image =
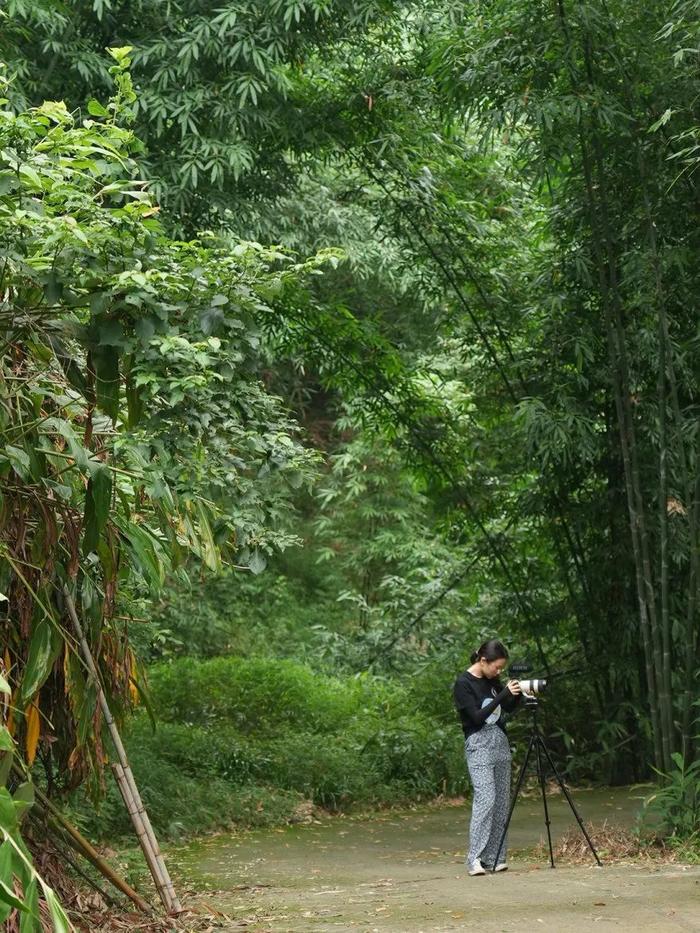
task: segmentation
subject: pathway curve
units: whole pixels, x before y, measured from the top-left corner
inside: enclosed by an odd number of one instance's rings
[[[233,917],[227,930],[273,931],[277,933],[326,933],[330,931],[362,931],[368,933],[433,933],[473,929],[483,933],[521,933],[534,930],[562,933],[591,930],[640,931],[694,931],[700,933],[700,866],[658,865],[612,865],[560,866],[552,870],[546,860],[538,862],[517,852],[532,847],[545,837],[541,802],[535,797],[519,801],[512,822],[510,840],[514,853],[508,873],[470,879],[464,870],[462,845],[465,839],[467,812],[466,805],[423,808],[382,814],[370,820],[341,818],[282,829],[210,838],[176,854],[179,872],[200,890],[212,890],[201,900]],[[618,791],[578,791],[574,798],[584,818],[630,826],[640,802],[632,792]],[[576,824],[566,802],[559,796],[550,799],[555,837]]]

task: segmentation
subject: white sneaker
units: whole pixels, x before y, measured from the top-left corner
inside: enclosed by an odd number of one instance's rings
[[[486,872],[479,859],[476,860],[468,864],[468,873],[470,876],[485,875]]]
[[[495,872],[501,872],[509,870],[508,869],[508,865],[504,862],[502,862],[497,864],[495,868]]]

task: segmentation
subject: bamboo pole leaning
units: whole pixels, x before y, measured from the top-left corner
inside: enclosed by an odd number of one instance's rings
[[[68,864],[72,871],[77,875],[89,886],[98,893],[105,903],[114,908],[120,908],[120,902],[88,874],[68,851],[69,845],[75,851],[72,841],[66,837],[59,824],[52,822],[45,813],[41,813],[39,808],[35,814],[31,808],[28,815],[30,822],[39,829],[43,831],[50,830],[51,844],[62,861]]]
[[[115,766],[114,773],[121,793],[133,824],[148,866],[160,897],[167,911],[172,914],[182,913],[182,907],[176,894],[149,818],[142,801],[120,735],[108,704],[98,671],[78,617],[74,602],[68,587],[64,586],[64,595],[71,620],[79,642],[85,663],[93,679],[99,703],[119,761]]]

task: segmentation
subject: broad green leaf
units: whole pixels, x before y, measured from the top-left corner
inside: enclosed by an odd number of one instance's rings
[[[0,787],[0,827],[6,833],[10,835],[14,834],[17,830],[17,815],[12,798],[6,787]]]
[[[122,521],[117,522],[123,534],[132,563],[142,575],[153,591],[159,590],[165,579],[165,570],[162,549],[152,536],[143,528],[130,522]]]
[[[0,756],[0,786],[5,787],[8,781],[14,759],[14,744],[11,750],[4,751]],[[5,728],[8,736],[9,734]]]
[[[32,878],[27,871],[21,876],[24,882],[25,895],[28,911],[22,915],[20,923],[20,933],[42,933],[42,926],[39,920],[39,896],[37,878],[35,874]]]
[[[49,908],[50,913],[54,926],[55,933],[69,933],[71,927],[68,918],[63,909],[54,891],[44,884],[43,889],[44,897]]]
[[[13,752],[15,748],[14,742],[9,732],[5,726],[0,726],[0,751],[7,752]]]
[[[117,62],[121,64],[126,62],[133,48],[132,46],[124,46],[122,47],[108,47],[107,50],[108,54]]]
[[[3,901],[5,904],[22,912],[27,912],[31,910],[30,906],[17,896],[9,885],[2,879],[0,879],[0,901]]]
[[[106,525],[109,516],[112,491],[112,478],[110,470],[106,466],[101,464],[92,473],[87,485],[84,525],[83,552],[86,554],[97,549],[100,534]]]
[[[119,414],[119,390],[120,386],[119,371],[119,356],[117,348],[111,345],[94,347],[91,354],[96,374],[96,393],[98,406],[116,422]]]
[[[35,624],[31,635],[26,663],[22,677],[18,707],[23,708],[30,701],[46,680],[54,664],[62,643],[60,637],[45,617]]]
[[[7,886],[11,888],[13,883],[14,867],[14,851],[9,841],[5,840],[0,846],[0,880]],[[0,905],[0,923],[3,923],[8,917],[13,909],[11,905],[4,901]]]
[[[67,444],[70,456],[74,459],[77,467],[83,473],[89,473],[89,468],[88,457],[89,453],[78,438],[72,424],[65,419],[53,417],[46,420],[45,424],[45,428],[50,431],[54,432],[63,438]]]
[[[35,791],[33,783],[29,780],[20,785],[13,793],[13,800],[19,821],[21,821],[26,811],[34,805],[35,799]]]
[[[31,464],[29,456],[25,450],[12,445],[5,445],[3,451],[4,455],[10,462],[13,468],[20,478],[26,481],[30,478],[30,474]]]
[[[218,571],[221,566],[219,551],[214,540],[211,527],[205,506],[198,502],[197,509],[201,549],[205,562],[208,567],[214,571]]]
[[[38,192],[43,190],[43,186],[41,178],[37,172],[31,165],[24,164],[19,167],[19,173],[25,182],[27,187]]]
[[[88,111],[92,116],[96,116],[104,118],[109,118],[110,112],[98,101],[92,98],[88,103],[87,107]]]
[[[6,171],[2,171],[0,174],[0,196],[7,194],[19,187],[19,182],[14,172]]]
[[[10,685],[2,674],[0,674],[0,692],[10,695],[12,691]]]
[[[46,339],[49,344],[53,349],[57,359],[70,383],[77,391],[86,396],[88,392],[87,382],[79,362],[66,348],[64,343],[56,336],[49,334]]]
[[[248,566],[253,574],[257,575],[263,572],[268,564],[266,559],[259,549],[255,548],[253,551],[248,562]]]

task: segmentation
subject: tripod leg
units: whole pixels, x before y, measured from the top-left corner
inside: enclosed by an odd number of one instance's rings
[[[546,795],[546,786],[540,746],[543,745],[543,741],[539,733],[537,733],[536,750],[538,776],[541,789],[543,804],[550,856],[550,864],[551,868],[555,868],[551,832],[551,826]]]
[[[492,871],[494,872],[503,847],[518,795],[522,785],[532,750],[535,740],[534,733],[530,738],[525,758],[520,771],[513,794],[507,819],[501,835]]]
[[[586,829],[582,819],[575,806],[567,787],[558,772],[543,738],[539,739],[550,766],[563,793],[577,821],[591,851],[599,867],[603,867],[595,848]]]

